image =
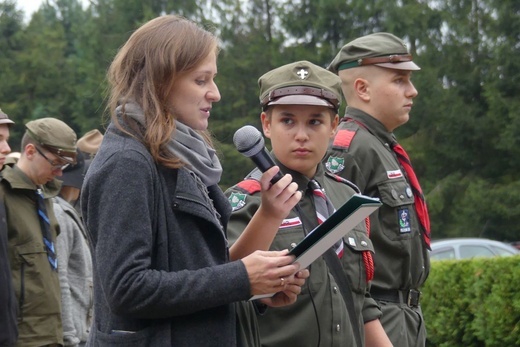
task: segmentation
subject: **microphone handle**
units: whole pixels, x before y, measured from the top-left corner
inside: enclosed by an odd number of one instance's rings
[[[251,157],[250,157],[256,165],[260,170],[260,171],[264,172],[271,168],[271,167],[275,166],[275,164],[270,155],[266,152],[264,153],[267,155],[255,155]],[[284,176],[280,170],[270,181],[273,185],[274,184],[278,181]]]

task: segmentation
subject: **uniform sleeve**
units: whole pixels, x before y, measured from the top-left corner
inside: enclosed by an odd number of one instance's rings
[[[356,158],[360,158],[355,156],[351,153],[343,150],[335,150],[330,153],[331,156],[340,157],[344,160],[344,168],[336,173],[336,174],[352,182],[363,192],[367,183],[367,179],[365,176],[363,166],[362,168],[363,163],[358,163]],[[361,158],[367,158],[369,157],[361,156]]]
[[[230,245],[234,243],[242,233],[253,216],[259,208],[261,200],[260,196],[251,195],[235,188],[231,188],[226,190],[225,194],[228,198],[231,204],[233,209],[228,225],[228,229],[227,229]]]
[[[367,293],[365,294],[365,298],[362,309],[362,315],[364,323],[366,323],[376,319],[380,319],[382,315],[382,312],[380,307],[374,299],[372,298],[367,289]]]

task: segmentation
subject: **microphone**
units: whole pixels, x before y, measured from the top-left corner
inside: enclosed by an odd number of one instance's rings
[[[247,157],[251,158],[261,172],[264,172],[276,165],[269,153],[266,149],[264,139],[262,135],[254,126],[246,125],[236,131],[233,137],[234,144],[238,151]],[[271,179],[271,183],[274,184],[284,176],[280,171]]]

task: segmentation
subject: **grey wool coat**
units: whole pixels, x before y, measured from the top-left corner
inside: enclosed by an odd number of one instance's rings
[[[109,125],[99,151],[88,170],[81,195],[82,212],[91,242],[94,270],[94,323],[89,336],[88,346],[236,346],[235,310],[233,302],[247,299],[250,295],[250,285],[244,264],[240,261],[230,262],[225,230],[231,209],[228,201],[218,186],[208,187],[208,194],[216,210],[217,214],[188,169],[169,169],[155,164],[146,148],[138,141]]]

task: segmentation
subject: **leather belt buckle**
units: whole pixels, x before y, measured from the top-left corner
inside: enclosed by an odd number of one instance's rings
[[[419,305],[419,304],[421,293],[420,291],[414,289],[410,289],[408,293],[407,304],[410,307],[418,307]]]

